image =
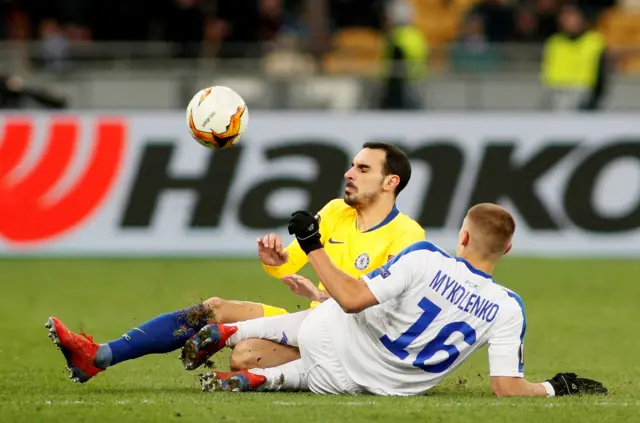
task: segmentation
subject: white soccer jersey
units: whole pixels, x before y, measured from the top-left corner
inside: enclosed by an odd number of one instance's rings
[[[411,245],[382,267],[363,277],[380,304],[356,314],[341,314],[335,340],[337,352],[349,376],[358,384],[373,393],[381,395],[419,395],[435,386],[481,346],[488,343],[490,376],[524,377],[523,344],[526,327],[526,321],[523,303],[518,295],[495,283],[490,275],[472,267],[467,261],[450,256],[431,243],[424,241]]]

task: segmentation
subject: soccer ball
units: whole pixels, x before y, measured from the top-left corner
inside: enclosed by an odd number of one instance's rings
[[[196,141],[208,148],[217,149],[226,149],[238,142],[248,125],[249,115],[248,109],[242,97],[232,89],[222,86],[211,86],[196,93],[188,105],[186,112],[186,122],[191,134]]]

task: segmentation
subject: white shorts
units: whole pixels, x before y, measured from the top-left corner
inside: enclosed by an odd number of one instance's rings
[[[309,313],[301,324],[298,335],[299,347],[307,374],[307,380],[309,388],[315,394],[362,394],[366,391],[354,382],[348,375],[336,353],[334,345],[334,338],[337,334],[337,329],[339,322],[336,316],[336,312],[344,312],[336,305],[334,300],[327,300]]]

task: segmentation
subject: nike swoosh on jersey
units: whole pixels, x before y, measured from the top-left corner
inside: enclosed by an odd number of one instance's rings
[[[331,244],[342,244],[345,242],[341,241],[336,241],[331,238],[329,240],[330,245]]]

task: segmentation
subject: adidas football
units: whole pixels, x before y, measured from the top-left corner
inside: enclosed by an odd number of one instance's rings
[[[214,149],[221,149],[228,148],[238,142],[248,125],[249,118],[246,104],[241,96],[230,88],[222,86],[211,86],[196,93],[187,107],[186,118],[189,130],[194,139],[204,146]]]

